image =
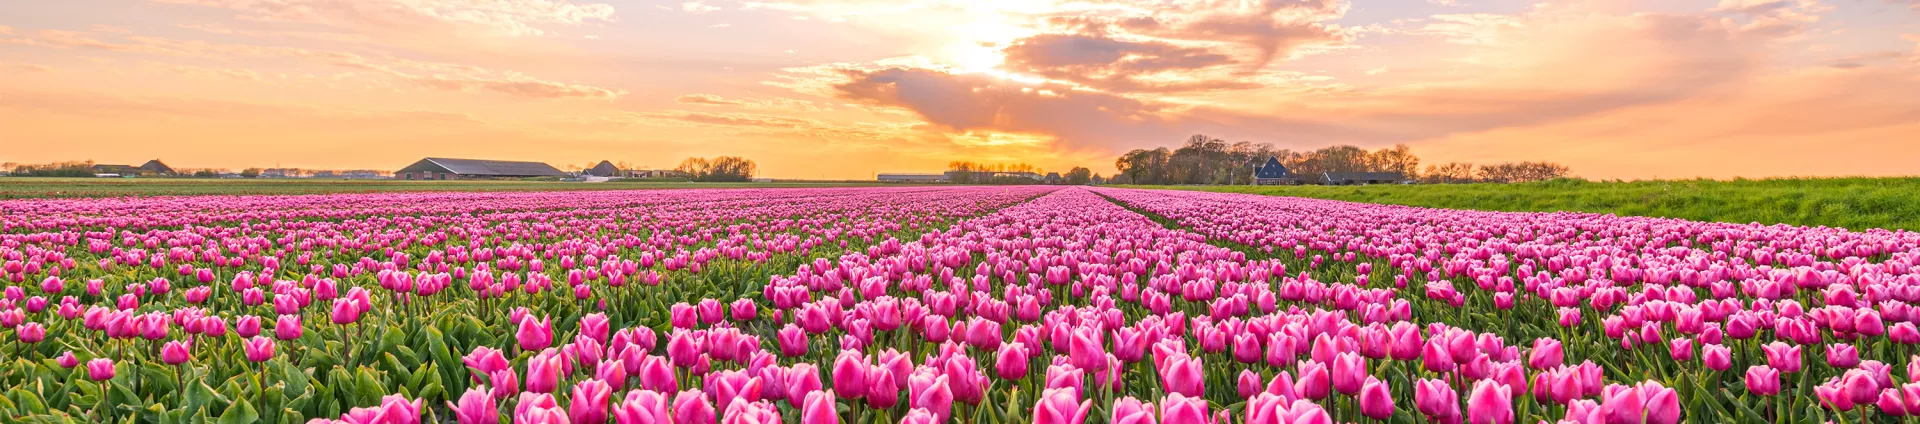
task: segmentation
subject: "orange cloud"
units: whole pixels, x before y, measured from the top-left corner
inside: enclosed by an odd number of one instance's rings
[[[692,94],[675,97],[675,101],[678,103],[715,106],[739,106],[743,105],[742,103],[723,99],[719,96],[708,94]]]
[[[153,0],[162,3],[221,8],[239,11],[246,20],[310,23],[380,32],[415,32],[435,29],[515,36],[544,35],[543,26],[568,26],[594,22],[609,22],[614,19],[615,7],[601,3],[577,4],[564,0],[363,0],[349,1],[327,0]]]
[[[583,98],[608,100],[620,97],[626,92],[584,85],[571,84],[514,77],[497,78],[477,77],[418,76],[409,78],[409,81],[424,87],[449,90],[468,91],[483,90],[523,97],[554,99],[561,98]]]

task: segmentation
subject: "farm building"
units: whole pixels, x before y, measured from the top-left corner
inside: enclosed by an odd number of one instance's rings
[[[104,174],[110,174],[122,176],[171,176],[176,174],[175,170],[157,159],[153,159],[139,166],[97,164],[92,166],[92,172],[97,175]]]
[[[1380,184],[1399,184],[1406,181],[1405,177],[1397,172],[1324,172],[1318,182],[1325,185],[1357,185]]]
[[[636,169],[634,170],[626,170],[622,172],[622,177],[627,178],[645,178],[662,179],[685,178],[690,178],[689,174],[685,172],[677,170],[642,170]]]
[[[599,177],[623,177],[628,176],[626,170],[622,170],[609,161],[603,160],[593,167],[583,171],[584,175]]]
[[[948,179],[946,174],[913,174],[892,173],[888,174],[877,174],[877,180],[881,182],[894,182],[931,183],[946,182]]]
[[[1282,164],[1274,157],[1270,157],[1265,163],[1255,170],[1254,180],[1256,185],[1297,185],[1302,183],[1302,179]]]
[[[536,177],[565,177],[570,175],[547,164],[537,162],[436,158],[425,158],[393,173],[396,179],[409,180],[444,180]]]

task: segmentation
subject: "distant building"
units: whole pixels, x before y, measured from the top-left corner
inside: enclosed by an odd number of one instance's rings
[[[259,178],[305,178],[309,175],[305,171],[295,168],[271,168],[262,170],[259,175]]]
[[[442,180],[541,177],[567,177],[571,175],[544,163],[535,162],[437,158],[425,158],[393,173],[395,179],[408,180]]]
[[[1407,181],[1403,174],[1396,172],[1324,172],[1318,182],[1325,185],[1358,185],[1381,184],[1399,184]]]
[[[877,180],[881,182],[912,183],[937,183],[949,181],[947,174],[917,174],[895,173],[877,174]]]
[[[1274,157],[1270,157],[1266,162],[1255,170],[1254,181],[1256,185],[1297,185],[1302,183],[1302,179],[1282,164]]]
[[[642,170],[636,169],[634,170],[625,170],[621,172],[619,176],[625,178],[652,178],[656,179],[677,178],[688,178],[691,176],[685,172],[674,170]]]
[[[1032,172],[1009,172],[987,171],[946,171],[944,174],[946,181],[959,181],[961,174],[972,174],[971,180],[981,182],[1004,178],[1024,178],[1039,181],[1044,181],[1045,177],[1040,174]]]
[[[609,161],[603,160],[593,167],[583,171],[584,175],[599,177],[624,177],[625,171],[619,168]]]
[[[1060,174],[1056,172],[1052,172],[1047,174],[1044,178],[1044,183],[1051,185],[1056,185],[1063,184],[1065,180],[1063,178]]]
[[[108,174],[119,176],[172,176],[176,174],[176,170],[156,159],[147,162],[139,166],[100,164],[93,165],[91,170],[95,175]]]

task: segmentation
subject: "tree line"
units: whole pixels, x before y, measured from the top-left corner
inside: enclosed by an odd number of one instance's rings
[[[991,185],[1024,185],[1053,183],[1071,185],[1089,185],[1102,178],[1086,167],[1075,167],[1063,174],[1058,175],[1059,181],[1050,181],[1046,178],[1052,175],[1041,169],[1025,163],[1003,164],[995,164],[966,161],[955,161],[949,163],[946,174],[949,178],[949,183],[960,184]]]
[[[750,182],[757,172],[757,165],[751,160],[735,156],[720,156],[710,159],[694,157],[685,160],[675,169],[696,182]]]
[[[1280,150],[1269,143],[1231,142],[1197,133],[1178,148],[1136,149],[1122,155],[1114,162],[1120,173],[1113,178],[1117,183],[1143,184],[1245,185],[1254,183],[1254,172],[1270,158],[1275,158],[1296,175],[1311,176],[1327,172],[1395,172],[1408,179],[1429,183],[1462,183],[1485,182],[1508,183],[1546,180],[1566,177],[1570,171],[1567,166],[1546,162],[1524,162],[1484,165],[1456,162],[1428,166],[1422,171],[1420,158],[1405,144],[1371,150],[1349,145],[1336,145],[1308,151]]]

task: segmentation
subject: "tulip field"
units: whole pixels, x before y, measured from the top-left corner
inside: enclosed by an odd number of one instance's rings
[[[980,424],[1656,423],[1907,423],[1920,414],[1920,233],[1738,224],[1592,214],[1464,211],[1238,194],[1097,187],[908,187],[393,193],[280,196],[186,196],[0,200],[0,423],[528,423],[709,424],[713,423]]]

